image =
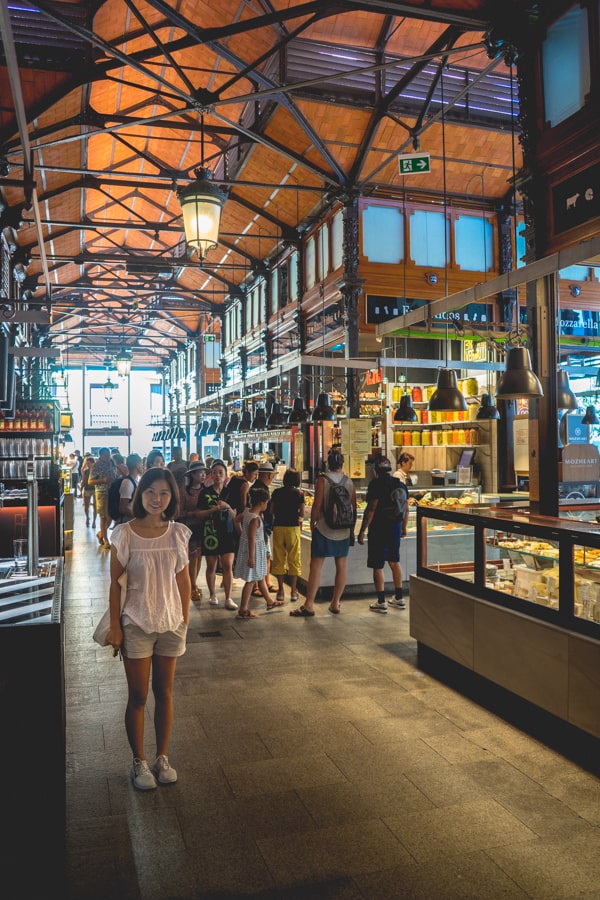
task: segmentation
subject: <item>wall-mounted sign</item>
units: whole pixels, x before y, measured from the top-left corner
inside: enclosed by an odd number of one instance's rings
[[[600,163],[597,163],[566,179],[552,189],[552,203],[554,218],[554,233],[560,233],[600,216]]]

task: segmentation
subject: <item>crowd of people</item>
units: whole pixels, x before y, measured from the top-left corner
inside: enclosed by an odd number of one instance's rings
[[[306,502],[300,487],[300,474],[290,467],[284,472],[282,486],[272,489],[275,470],[271,462],[245,461],[241,473],[229,476],[225,461],[195,456],[186,462],[178,451],[168,464],[159,450],[152,451],[145,459],[134,453],[125,458],[103,447],[96,457],[85,455],[73,487],[84,503],[87,526],[98,527],[97,538],[101,548],[110,550],[109,628],[106,641],[123,660],[128,686],[125,727],[133,758],[130,775],[135,788],[148,791],[177,781],[177,773],[167,758],[174,713],[172,693],[177,657],[184,653],[191,601],[200,604],[203,597],[198,581],[203,558],[209,605],[218,608],[217,579],[220,574],[224,608],[243,620],[258,617],[250,605],[251,596],[262,597],[268,612],[285,604],[284,583],[288,578],[292,602],[298,602],[297,584],[301,571],[300,537]],[[324,560],[334,559],[335,578],[329,612],[338,615],[347,577],[347,557],[355,541],[356,493],[353,482],[343,471],[344,457],[339,448],[332,448],[316,481],[310,516],[311,557],[304,603],[289,611],[293,619],[314,617]],[[414,458],[400,459],[400,472],[392,476],[390,460],[380,456],[367,491],[367,505],[356,540],[360,545],[369,534],[367,566],[372,569],[377,599],[369,608],[378,613],[388,613],[383,569],[387,563],[393,575],[394,595],[388,606],[405,609],[400,566],[400,542],[406,528],[409,474]],[[150,766],[144,751],[144,728],[150,684],[155,698],[154,723],[157,758]],[[235,578],[244,581],[239,606],[231,595]]]

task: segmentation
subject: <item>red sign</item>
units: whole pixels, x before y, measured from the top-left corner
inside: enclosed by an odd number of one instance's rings
[[[365,385],[370,386],[374,385],[381,384],[383,380],[383,371],[382,368],[366,370]]]

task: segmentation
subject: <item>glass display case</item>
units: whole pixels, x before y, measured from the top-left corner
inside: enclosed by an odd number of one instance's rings
[[[417,567],[410,583],[411,635],[421,644],[479,674],[583,730],[600,738],[600,535],[596,525],[537,516],[521,511],[473,509],[463,511],[422,507],[417,510]],[[461,530],[461,551],[452,558],[440,557],[437,533],[448,528]]]

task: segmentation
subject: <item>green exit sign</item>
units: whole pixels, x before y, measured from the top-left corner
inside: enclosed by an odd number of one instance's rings
[[[204,335],[203,336],[203,341],[204,343],[208,343],[215,342],[216,340],[216,335],[212,334],[206,334]]]
[[[422,174],[431,172],[430,153],[415,153],[413,154],[399,154],[398,158],[399,162],[399,171],[401,175],[412,174]]]

